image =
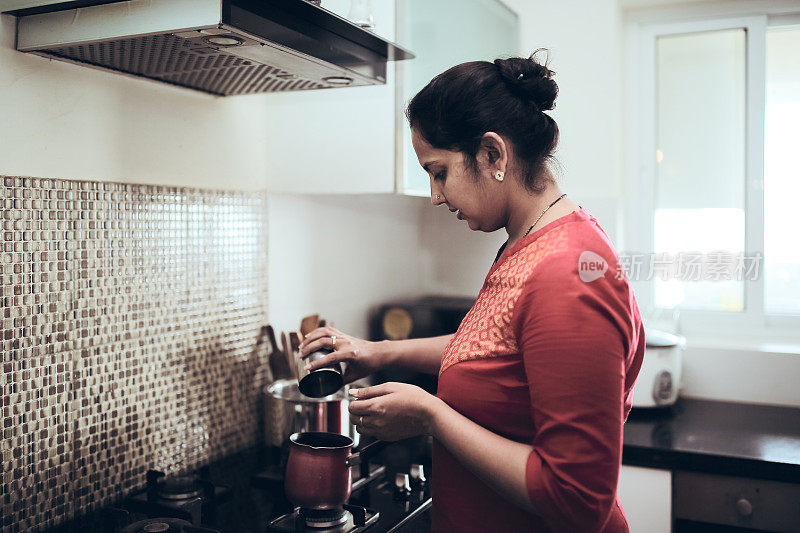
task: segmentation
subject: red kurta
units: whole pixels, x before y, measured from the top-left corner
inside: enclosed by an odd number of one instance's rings
[[[469,471],[438,440],[433,443],[433,532],[627,532],[628,526],[616,494],[621,459],[622,427],[631,407],[633,385],[644,357],[644,331],[638,307],[627,277],[618,268],[618,253],[595,219],[581,207],[520,240],[491,268],[476,301],[445,350],[439,375],[437,396],[466,417],[501,436],[534,446],[526,464],[526,484],[536,515],[515,506]]]

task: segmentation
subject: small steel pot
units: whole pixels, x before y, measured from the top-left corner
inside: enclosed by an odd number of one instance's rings
[[[287,499],[294,505],[307,509],[328,509],[337,507],[347,502],[352,490],[352,467],[371,457],[389,445],[389,442],[377,441],[366,446],[360,452],[351,453],[354,444],[351,438],[338,434],[322,432],[307,432],[290,435],[290,447],[285,476],[285,491]]]
[[[311,398],[303,394],[299,390],[297,381],[290,379],[280,379],[265,388],[265,419],[266,442],[272,446],[283,447],[292,434],[304,432],[325,432],[342,434],[352,439],[354,447],[358,445],[360,436],[350,418],[349,409],[349,401],[345,392],[341,390],[332,395],[320,398]]]

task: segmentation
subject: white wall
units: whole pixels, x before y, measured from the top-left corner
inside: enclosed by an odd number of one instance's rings
[[[394,62],[387,65],[387,81],[386,85],[277,93],[268,96],[268,119],[265,123],[265,133],[270,142],[266,144],[264,152],[267,160],[267,190],[277,193],[308,193],[331,192],[352,194],[373,193],[389,193],[394,191],[395,144],[394,135],[395,105]],[[393,2],[382,0],[374,2],[373,13],[376,33],[391,41],[395,36],[395,15]],[[350,13],[350,0],[324,0],[323,7],[345,17]]]
[[[110,73],[18,52],[14,48],[14,17],[3,14],[0,18],[0,114],[4,126],[0,132],[0,174],[71,179],[83,179],[222,188],[260,189],[264,187],[267,104],[269,95],[244,96],[226,99],[150,81]]]
[[[550,50],[550,67],[556,72],[555,79],[560,88],[555,110],[550,112],[560,128],[560,143],[556,155],[561,172],[557,178],[561,189],[596,218],[615,244],[620,234],[623,183],[622,100],[623,83],[622,70],[623,53],[621,13],[614,0],[577,0],[568,2],[530,2],[526,0],[505,0],[506,4],[519,14],[521,45],[520,54],[526,56],[541,47]],[[445,209],[424,209],[422,224],[422,249],[425,255],[425,289],[430,292],[475,296],[478,291],[499,247],[508,238],[504,230],[489,234],[472,232]]]
[[[687,339],[687,347],[683,359],[683,374],[681,380],[681,396],[728,401],[800,407],[800,388],[797,381],[800,376],[800,347],[795,345],[759,344],[755,345],[730,343],[719,340],[706,341]]]
[[[528,55],[538,48],[547,48],[550,53],[550,68],[556,72],[554,79],[560,88],[555,109],[551,113],[560,128],[560,143],[556,156],[563,168],[560,185],[573,199],[594,215],[616,243],[619,213],[624,185],[622,124],[623,78],[623,31],[621,10],[614,0],[575,0],[568,2],[531,2],[524,0],[506,0],[507,4],[519,13],[521,28],[521,54]]]
[[[500,230],[492,233],[476,232],[469,229],[466,221],[461,221],[443,205],[434,208],[429,199],[425,199],[426,203],[421,214],[421,228],[420,253],[424,287],[428,294],[476,297],[490,268],[498,250],[507,237],[505,230]]]
[[[269,220],[269,320],[276,329],[297,329],[303,315],[319,313],[349,335],[367,336],[367,308],[394,298],[412,297],[422,294],[421,267],[419,247],[421,210],[427,202],[423,199],[393,195],[288,195],[270,194],[268,202]]]

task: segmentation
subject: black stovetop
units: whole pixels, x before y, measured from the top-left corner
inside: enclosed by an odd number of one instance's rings
[[[370,476],[360,480],[358,468],[354,468],[354,486],[348,504],[367,508],[368,512],[377,514],[368,527],[360,529],[366,533],[425,532],[429,530],[430,508],[430,481],[432,477],[429,438],[419,437],[394,443],[375,457],[369,466]],[[273,530],[276,519],[294,510],[283,494],[282,472],[280,467],[281,451],[277,449],[253,448],[229,456],[208,465],[205,474],[215,485],[226,486],[227,497],[216,505],[214,516],[198,526],[225,533],[266,533]],[[53,530],[57,532],[94,531],[101,533],[112,533],[120,531],[122,526],[148,517],[137,510],[133,511],[124,504],[131,499],[131,494],[126,494],[113,504],[80,517]],[[414,462],[423,465],[427,482],[422,488],[416,488],[405,497],[399,498],[394,491],[396,473],[407,473]],[[120,521],[120,510],[129,515]],[[269,529],[269,523],[273,521],[273,528]]]

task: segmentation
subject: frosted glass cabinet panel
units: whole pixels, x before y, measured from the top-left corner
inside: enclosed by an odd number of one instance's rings
[[[398,24],[398,41],[417,55],[413,61],[397,63],[398,89],[398,153],[397,186],[399,191],[406,194],[426,196],[430,194],[429,177],[419,164],[411,144],[411,134],[403,113],[410,99],[436,75],[453,66],[467,61],[482,60],[492,61],[497,58],[520,55],[518,16],[499,0],[398,0],[397,8]]]

